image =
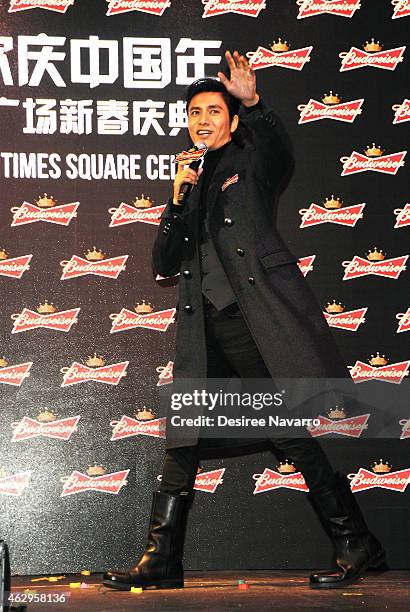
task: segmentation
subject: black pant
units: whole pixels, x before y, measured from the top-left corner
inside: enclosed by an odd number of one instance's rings
[[[228,378],[235,375],[241,378],[271,378],[270,374],[237,305],[233,304],[220,312],[208,302],[205,306],[205,313],[207,349],[207,378]],[[334,473],[327,457],[317,441],[312,438],[276,438],[270,441],[272,451],[294,463],[302,474],[311,492],[334,485]],[[194,485],[202,450],[210,444],[208,440],[200,439],[197,445],[167,450],[164,465],[160,490],[167,493],[190,492]],[[218,440],[217,443],[222,446],[230,445],[232,441]]]

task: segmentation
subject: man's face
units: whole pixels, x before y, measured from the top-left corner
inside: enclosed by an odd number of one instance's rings
[[[230,120],[228,108],[220,92],[203,92],[194,96],[189,104],[188,115],[188,126],[189,134],[193,143],[203,142],[211,150],[218,149],[226,143],[231,140],[231,134],[236,129],[238,122],[237,116]]]

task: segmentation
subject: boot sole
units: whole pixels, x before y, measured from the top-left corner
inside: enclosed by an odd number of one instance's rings
[[[343,588],[352,584],[356,582],[369,568],[376,569],[381,565],[386,563],[386,554],[384,550],[381,550],[373,556],[369,560],[363,567],[361,571],[353,577],[344,580],[339,582],[310,582],[310,588],[315,589],[332,589]]]
[[[103,585],[110,588],[117,590],[124,591],[129,591],[133,587],[139,587],[145,589],[153,588],[160,589],[176,589],[184,587],[184,583],[179,581],[163,581],[159,583],[148,583],[144,585],[141,585],[129,583],[125,583],[109,581],[103,581]]]

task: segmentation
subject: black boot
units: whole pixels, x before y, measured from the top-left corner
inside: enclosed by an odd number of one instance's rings
[[[183,588],[183,568],[182,563],[184,536],[188,501],[188,495],[174,495],[156,491],[153,496],[153,501],[146,549],[136,565],[127,572],[121,572],[109,571],[104,574],[103,582],[106,586],[121,590],[130,590],[130,587]]]
[[[368,529],[360,509],[352,492],[346,476],[337,473],[334,487],[307,494],[309,500],[316,511],[324,528],[334,545],[335,560],[336,570],[317,572],[310,577],[310,588],[342,588],[356,581],[368,568],[376,568],[385,563],[385,552],[380,543]]]

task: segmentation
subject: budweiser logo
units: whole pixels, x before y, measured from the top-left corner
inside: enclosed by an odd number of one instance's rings
[[[16,442],[42,436],[45,437],[63,440],[69,440],[73,432],[77,430],[77,425],[81,417],[79,416],[71,417],[44,423],[25,416],[20,422],[12,424],[13,432],[12,442]]]
[[[410,438],[410,418],[408,419],[403,419],[399,421],[399,423],[402,427],[402,432],[400,438],[401,439],[405,439]]]
[[[389,70],[395,70],[399,62],[403,62],[403,55],[406,48],[407,47],[403,46],[392,49],[370,53],[352,46],[348,52],[342,52],[338,55],[342,59],[340,71],[341,72],[366,67],[371,67]]]
[[[405,313],[400,313],[396,314],[396,319],[399,320],[399,324],[396,333],[407,332],[405,331],[410,331],[410,309],[409,307]]]
[[[110,16],[131,11],[137,11],[144,12],[160,16],[163,14],[165,10],[171,6],[171,2],[168,0],[107,0],[108,4],[108,9],[106,15]]]
[[[300,19],[322,14],[326,13],[338,16],[351,18],[357,10],[361,8],[360,0],[296,0],[296,4],[300,7],[297,18]]]
[[[65,260],[61,261],[60,264],[63,268],[63,273],[60,280],[65,280],[86,275],[88,274],[110,278],[117,279],[121,271],[125,270],[125,263],[128,259],[128,255],[114,257],[97,261],[90,261],[77,256],[73,255],[69,261]]]
[[[410,0],[392,0],[392,4],[394,7],[394,11],[392,17],[392,19],[396,19],[402,17],[409,16],[410,14]]]
[[[298,265],[304,277],[305,276],[313,269],[313,261],[315,260],[316,256],[317,255],[310,255],[312,256],[307,256],[300,258],[299,257]]]
[[[157,385],[158,386],[169,384],[173,382],[173,361],[169,361],[165,366],[159,366],[155,369],[159,374]]]
[[[400,104],[393,104],[392,108],[395,112],[393,123],[394,124],[402,123],[410,120],[410,99],[406,99]]]
[[[381,488],[400,492],[404,492],[410,480],[410,468],[394,472],[390,472],[385,474],[376,474],[362,467],[361,467],[357,473],[348,474],[348,476],[351,481],[350,485],[353,493],[354,493],[374,488]]]
[[[363,432],[367,428],[367,424],[370,414],[366,414],[352,417],[334,420],[320,414],[317,418],[320,422],[318,426],[307,427],[308,430],[312,437],[318,437],[330,434],[338,434],[344,436],[358,438]]]
[[[402,271],[406,269],[405,265],[409,255],[400,256],[395,258],[387,259],[380,261],[369,261],[356,255],[352,260],[343,261],[342,266],[346,269],[342,280],[348,280],[368,275],[384,276],[385,278],[397,279]]]
[[[219,485],[223,484],[223,476],[226,468],[221,468],[212,471],[206,472],[202,472],[198,473],[195,480],[194,489],[200,491],[210,493],[214,493]]]
[[[404,161],[407,151],[400,152],[373,158],[368,157],[354,150],[349,156],[346,156],[339,158],[343,165],[343,169],[341,176],[351,175],[351,174],[368,171],[380,172],[381,173],[395,175],[400,167],[404,166]]]
[[[399,208],[398,208],[394,210],[394,214],[396,215],[396,222],[394,226],[394,228],[398,228],[410,225],[410,203],[406,203],[405,207],[403,209]]]
[[[300,228],[304,228],[324,223],[332,223],[347,226],[354,227],[359,219],[363,218],[363,210],[367,204],[363,203],[342,208],[330,210],[314,203],[312,203],[308,209],[304,208],[299,210],[299,213],[302,217]]]
[[[200,491],[210,493],[215,493],[217,487],[223,483],[223,476],[226,468],[221,468],[212,471],[206,472],[202,472],[198,473],[195,480],[194,489]],[[162,475],[158,476],[158,480],[162,480]]]
[[[109,212],[111,215],[111,221],[109,227],[114,227],[131,223],[140,222],[158,226],[161,220],[161,216],[165,209],[166,205],[157,206],[146,210],[140,210],[132,206],[122,202],[118,208],[110,208]]]
[[[325,312],[323,313],[328,323],[329,327],[342,329],[350,331],[357,331],[360,325],[365,322],[365,315],[368,309],[369,308],[366,307],[335,314]]]
[[[308,492],[309,490],[304,479],[302,474],[299,472],[295,472],[288,474],[283,474],[265,467],[263,474],[254,474],[253,477],[255,481],[255,488],[253,494],[263,493],[269,491],[281,488],[285,488],[299,491]]]
[[[360,99],[344,103],[332,105],[327,105],[311,98],[307,104],[301,104],[297,107],[300,112],[300,118],[297,124],[302,124],[323,119],[331,119],[348,123],[352,123],[358,115],[362,113],[361,108],[365,99]]]
[[[32,255],[26,255],[18,257],[4,260],[0,260],[0,276],[4,276],[13,278],[20,279],[25,271],[30,269],[29,263],[32,259]]]
[[[13,219],[11,226],[18,226],[41,221],[61,225],[68,226],[71,220],[77,216],[77,209],[80,203],[79,202],[56,206],[52,208],[44,209],[28,202],[24,202],[20,207],[12,207]]]
[[[175,156],[175,162],[184,162],[189,163],[193,161],[197,161],[204,157],[208,149],[206,148],[195,148],[187,150],[184,150]]]
[[[130,470],[128,469],[112,473],[94,477],[77,471],[73,471],[70,476],[61,478],[61,480],[64,484],[61,496],[62,497],[87,491],[96,491],[113,494],[118,494],[123,486],[127,485],[127,480],[126,480]]]
[[[120,313],[114,313],[110,315],[110,318],[113,322],[110,333],[114,333],[140,327],[161,332],[166,332],[170,324],[174,322],[174,317],[176,312],[175,308],[155,312],[147,314],[138,314],[130,310],[123,308]]]
[[[7,384],[15,386],[21,386],[24,380],[29,376],[29,372],[34,362],[28,362],[26,363],[18,364],[10,366],[4,367],[0,367],[0,384]]]
[[[9,476],[0,476],[0,494],[7,495],[16,496],[20,496],[28,485],[30,480],[31,474],[31,470],[26,472],[19,473]]]
[[[164,417],[146,421],[142,421],[123,415],[119,421],[111,421],[110,425],[113,427],[113,431],[111,441],[114,441],[139,435],[143,435],[160,438],[165,438],[166,426],[166,418]]]
[[[74,361],[68,368],[62,368],[61,371],[64,374],[62,386],[63,387],[92,381],[112,385],[118,385],[122,378],[125,377],[129,361],[125,361],[114,364],[98,367],[90,367]]]
[[[11,333],[13,334],[40,328],[46,328],[56,331],[69,332],[74,323],[77,323],[78,319],[77,318],[81,308],[76,308],[50,314],[40,314],[24,307],[23,312],[11,315],[11,317],[14,321],[14,325]]]
[[[266,8],[266,4],[265,0],[202,0],[204,7],[204,12],[202,16],[204,18],[215,16],[228,13],[235,13],[251,17],[258,17],[261,10]]]
[[[9,11],[7,11],[11,13],[30,9],[39,8],[48,10],[60,13],[65,13],[69,7],[74,4],[74,0],[10,0],[10,4]]]
[[[383,366],[374,366],[358,360],[353,366],[349,366],[350,374],[355,383],[360,383],[372,380],[376,380],[396,384],[400,384],[404,377],[408,375],[410,364],[410,360],[395,363]]]
[[[310,54],[314,46],[311,46],[302,48],[291,51],[279,52],[272,51],[264,47],[259,46],[256,51],[247,53],[247,57],[249,58],[249,63],[253,70],[256,70],[276,66],[301,71],[305,64],[310,61]]]

